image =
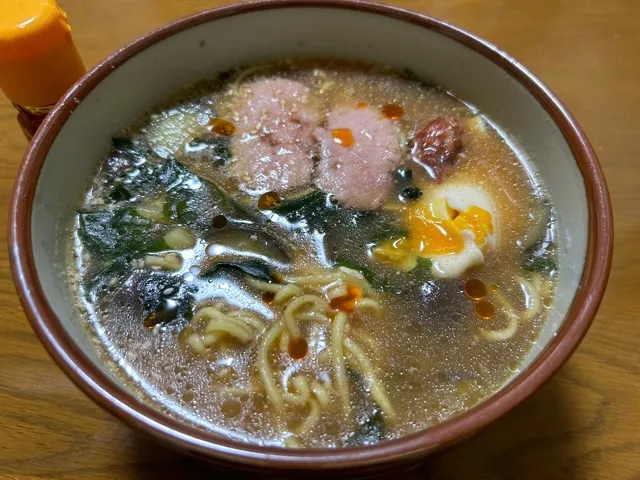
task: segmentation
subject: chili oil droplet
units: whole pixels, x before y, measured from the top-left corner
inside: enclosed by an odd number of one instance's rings
[[[272,191],[264,194],[259,198],[258,203],[258,208],[261,210],[271,210],[276,207],[281,203],[281,199],[278,193]]]
[[[308,345],[307,341],[303,338],[293,338],[288,344],[287,350],[292,359],[298,360],[303,359],[307,355],[308,351]]]
[[[229,223],[227,218],[223,215],[218,215],[213,218],[212,223],[213,227],[219,229],[226,227]]]
[[[211,132],[223,136],[230,136],[234,134],[236,130],[235,125],[231,122],[227,120],[220,118],[213,118],[209,123],[210,128]]]
[[[475,311],[478,316],[482,319],[487,320],[491,319],[495,314],[495,307],[490,302],[482,300],[475,304]]]
[[[400,105],[394,104],[385,104],[381,109],[381,113],[387,118],[393,120],[397,120],[403,117],[405,113],[404,109]]]
[[[471,278],[465,282],[464,290],[466,295],[470,298],[474,300],[480,300],[487,295],[487,289],[485,285],[481,280],[475,278]]]
[[[353,146],[355,142],[355,139],[351,130],[347,128],[338,128],[332,130],[332,136],[334,141],[340,145],[347,148]]]
[[[275,297],[275,293],[273,292],[268,292],[268,291],[262,293],[262,299],[266,304],[270,304],[274,301]]]

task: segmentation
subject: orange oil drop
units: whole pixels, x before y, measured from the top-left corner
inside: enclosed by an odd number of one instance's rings
[[[209,125],[211,132],[223,136],[230,136],[234,134],[236,130],[235,125],[231,122],[227,120],[220,118],[215,118],[209,121]]]
[[[263,292],[262,295],[262,299],[266,304],[270,304],[274,301],[275,297],[275,293],[273,292]]]
[[[394,104],[385,104],[381,109],[381,113],[387,118],[393,120],[397,120],[403,117],[405,113],[404,109],[400,105]]]
[[[228,224],[228,219],[223,215],[217,215],[217,216],[213,218],[212,223],[213,227],[217,229],[225,228]]]
[[[303,359],[307,354],[308,352],[308,345],[307,341],[303,338],[292,338],[287,347],[289,355],[294,359],[297,360]]]
[[[332,136],[334,141],[340,145],[347,148],[353,146],[355,142],[355,139],[350,129],[346,128],[338,128],[332,130]]]
[[[264,194],[259,198],[258,203],[258,208],[261,210],[270,210],[276,207],[281,203],[281,199],[278,193],[272,191]]]
[[[330,304],[331,308],[335,310],[339,310],[348,313],[353,313],[356,307],[356,303],[362,298],[362,293],[361,289],[354,285],[349,285],[347,288],[347,294],[331,299]]]
[[[475,306],[475,311],[478,316],[482,319],[487,320],[491,319],[495,314],[495,307],[490,302],[486,301],[479,301]]]
[[[487,295],[487,289],[485,285],[481,280],[475,278],[471,278],[465,282],[464,290],[466,295],[470,298],[474,300],[480,300]]]

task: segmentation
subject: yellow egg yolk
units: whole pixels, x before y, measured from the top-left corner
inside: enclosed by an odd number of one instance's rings
[[[474,232],[476,244],[482,248],[488,242],[488,235],[493,233],[493,225],[490,213],[480,207],[472,206],[464,211],[458,211],[451,208],[445,199],[439,198],[426,205],[421,205],[414,209],[409,211],[406,218],[409,231],[409,237],[401,243],[400,247],[408,250],[417,255],[425,257],[460,253],[464,248],[463,230]]]
[[[488,235],[493,233],[493,223],[490,213],[480,207],[472,206],[465,211],[460,213],[453,221],[459,230],[471,230],[474,234],[476,243],[480,248],[487,244]]]
[[[476,246],[483,248],[494,230],[491,214],[487,211],[477,206],[472,206],[463,211],[454,210],[444,198],[437,198],[431,202],[419,204],[405,212],[405,220],[408,230],[408,235],[404,237],[385,241],[372,248],[372,255],[379,260],[393,265],[400,270],[409,271],[417,266],[417,257],[430,258],[435,256],[457,254],[464,250],[465,246],[462,231],[474,232]]]
[[[406,249],[417,255],[424,256],[452,254],[461,252],[464,247],[464,241],[461,234],[454,221],[447,219],[439,219],[425,215],[424,211],[413,212],[408,216],[409,238],[403,242],[401,246]]]

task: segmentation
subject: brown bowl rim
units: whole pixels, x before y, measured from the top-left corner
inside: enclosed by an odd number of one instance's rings
[[[23,160],[15,183],[9,221],[9,251],[13,274],[23,307],[35,332],[58,365],[90,398],[128,424],[193,454],[244,466],[282,470],[350,469],[412,459],[472,435],[522,402],[543,384],[564,364],[588,330],[603,296],[610,270],[613,244],[613,226],[611,205],[604,176],[594,151],[574,118],[550,90],[516,61],[498,48],[463,30],[425,15],[394,7],[357,0],[260,0],[250,3],[236,4],[204,11],[178,20],[145,34],[103,60],[66,93],[47,118],[33,139]],[[354,10],[387,16],[421,26],[453,39],[481,54],[507,72],[530,92],[553,119],[568,143],[580,169],[586,186],[589,215],[589,235],[588,250],[581,282],[562,327],[535,361],[506,387],[471,410],[429,429],[397,439],[366,447],[296,450],[247,444],[195,428],[159,412],[144,404],[106,376],[83,354],[70,338],[47,302],[37,276],[33,255],[31,233],[31,212],[39,174],[49,150],[58,133],[81,100],[114,69],[144,49],[178,32],[222,18],[251,12],[294,7],[319,7]]]

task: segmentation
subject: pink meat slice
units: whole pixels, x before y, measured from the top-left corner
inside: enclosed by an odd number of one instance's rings
[[[246,189],[259,193],[270,191],[282,192],[310,183],[314,167],[313,156],[315,149],[314,131],[320,123],[321,115],[307,87],[298,82],[281,78],[258,80],[242,87],[236,101],[234,121],[238,130],[232,145],[236,159],[232,165],[231,173]]]
[[[392,121],[382,116],[378,111],[370,109],[355,109],[342,107],[330,112],[327,118],[326,128],[319,128],[316,132],[316,136],[321,145],[321,158],[316,174],[316,184],[324,190],[334,195],[342,206],[360,210],[372,210],[378,208],[391,193],[393,183],[392,172],[401,161],[401,148],[398,128]],[[332,134],[333,129],[350,129],[355,141],[351,147],[344,146],[336,142]]]

